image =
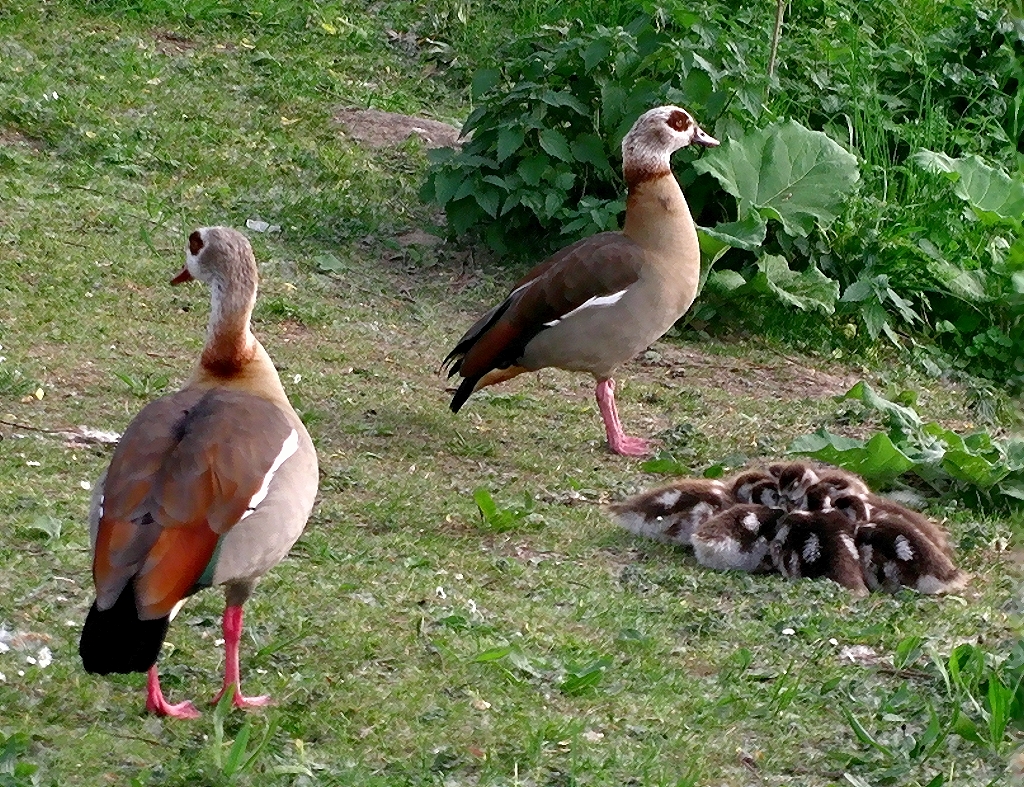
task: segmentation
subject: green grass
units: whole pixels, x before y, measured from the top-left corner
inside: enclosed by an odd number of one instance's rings
[[[834,585],[711,572],[681,552],[627,537],[602,515],[600,504],[663,480],[606,451],[589,379],[548,371],[478,396],[455,418],[436,368],[455,337],[510,281],[467,247],[396,248],[394,237],[434,220],[414,198],[425,161],[417,142],[374,152],[350,142],[330,121],[339,106],[368,106],[458,120],[464,97],[388,41],[388,21],[346,2],[308,5],[278,1],[222,7],[211,3],[91,3],[7,4],[0,13],[0,509],[0,627],[33,634],[31,649],[0,652],[0,736],[0,785],[20,761],[16,784],[103,785],[636,785],[847,784],[845,773],[868,784],[995,784],[1004,779],[1019,729],[988,746],[951,732],[927,758],[907,742],[928,730],[930,707],[949,726],[957,709],[981,719],[967,696],[946,690],[936,664],[961,642],[978,642],[993,658],[1008,651],[1020,632],[1016,572],[1004,552],[1021,517],[980,516],[951,503],[932,512],[948,518],[964,567],[976,576],[964,599],[881,595],[856,603]],[[277,704],[259,713],[205,711],[198,722],[169,722],[143,714],[142,675],[102,679],[83,673],[76,657],[78,629],[91,599],[86,513],[90,484],[110,459],[110,447],[71,440],[65,432],[80,425],[120,431],[148,399],[181,384],[201,346],[208,294],[198,287],[170,288],[188,231],[203,224],[243,225],[250,217],[281,225],[281,233],[250,233],[263,274],[255,326],[318,446],[322,476],[320,499],[305,535],[249,602],[242,658],[246,691],[273,694]],[[823,425],[841,431],[845,409],[824,396],[802,397],[802,376],[823,372],[918,389],[921,416],[961,424],[975,420],[964,393],[921,380],[891,356],[865,354],[860,368],[823,351],[799,355],[753,339],[719,344],[691,338],[658,345],[660,355],[627,367],[619,385],[623,421],[636,433],[661,433],[668,451],[697,471],[725,458],[779,456],[790,438]],[[210,698],[219,685],[221,598],[208,591],[193,599],[174,622],[160,665],[171,700]],[[483,487],[508,519],[483,521],[472,496]],[[882,664],[855,664],[841,655],[852,644],[872,647]],[[916,660],[892,667],[893,655],[912,636],[924,643]],[[767,369],[796,382],[782,393],[758,381]],[[341,275],[319,274],[317,259],[329,253],[345,268]],[[681,364],[679,353],[699,350],[709,366]],[[847,710],[889,754],[857,736]],[[44,644],[54,655],[51,665],[28,664]]]

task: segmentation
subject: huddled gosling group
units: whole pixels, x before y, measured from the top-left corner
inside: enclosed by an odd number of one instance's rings
[[[941,526],[921,514],[872,492],[859,476],[833,466],[803,462],[786,462],[744,470],[721,479],[685,478],[610,505],[611,514],[626,530],[669,544],[691,547],[698,562],[712,569],[778,573],[790,579],[826,577],[848,589],[860,598],[875,590],[894,592],[904,586],[929,595],[962,590],[969,577],[954,565],[948,539]]]

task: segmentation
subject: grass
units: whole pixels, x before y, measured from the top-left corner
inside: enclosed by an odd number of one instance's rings
[[[835,586],[706,571],[685,554],[625,536],[601,514],[600,504],[662,480],[605,451],[590,380],[551,371],[478,396],[455,418],[436,366],[463,327],[510,282],[465,247],[401,247],[393,239],[434,219],[414,199],[425,161],[418,143],[372,152],[347,139],[330,119],[338,106],[365,106],[458,120],[464,97],[387,39],[387,23],[348,3],[217,5],[187,3],[15,3],[0,10],[0,355],[0,517],[0,627],[33,636],[0,656],[0,736],[0,783],[28,784],[607,785],[928,783],[987,784],[1004,780],[1019,729],[986,746],[951,731],[927,758],[907,742],[929,730],[929,709],[948,727],[957,712],[981,718],[967,697],[946,690],[938,664],[961,642],[979,643],[993,663],[1019,637],[1016,572],[1004,553],[1020,517],[979,516],[952,503],[943,509],[974,582],[964,599],[881,595],[856,603]],[[244,225],[247,218],[279,224],[280,233],[251,233],[263,279],[255,326],[317,443],[322,475],[320,499],[305,535],[249,602],[242,664],[247,692],[273,694],[276,705],[254,714],[209,710],[195,723],[167,722],[143,714],[142,675],[101,679],[83,674],[76,656],[78,629],[91,600],[86,512],[90,485],[110,458],[110,447],[69,437],[78,425],[120,431],[148,399],[181,384],[201,346],[208,294],[197,287],[170,288],[188,231],[205,223]],[[877,386],[920,387],[917,409],[927,419],[973,421],[964,394],[919,379],[890,356],[866,356],[856,365],[748,339],[722,344],[689,335],[623,371],[619,392],[624,423],[638,433],[661,433],[671,454],[697,471],[728,456],[779,456],[791,437],[822,425],[841,430],[844,410],[825,396],[801,397],[803,375],[865,376]],[[221,667],[218,593],[196,596],[173,624],[161,665],[171,700],[213,696]],[[920,655],[905,664],[891,661],[910,638],[920,638]],[[869,646],[882,662],[850,662],[843,648]],[[473,498],[483,488],[498,512],[483,520]],[[760,380],[768,370],[796,381],[786,392]],[[337,262],[338,274],[321,274],[318,259]],[[856,732],[845,714],[853,714],[877,748]],[[698,350],[706,366],[680,361]]]

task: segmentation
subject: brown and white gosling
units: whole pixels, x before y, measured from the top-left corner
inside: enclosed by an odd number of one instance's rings
[[[857,525],[837,510],[822,511],[794,511],[787,514],[778,524],[776,533],[769,546],[770,559],[775,568],[788,579],[825,577],[848,589],[857,597],[868,596],[868,589],[861,571],[860,557],[856,544]]]
[[[691,541],[696,559],[705,567],[721,570],[741,570],[751,572],[764,572],[773,569],[769,554],[769,545],[776,532],[780,519],[787,515],[780,509],[757,504],[739,503],[710,518],[698,526],[692,536]]]
[[[608,510],[619,525],[633,533],[667,544],[690,546],[693,531],[705,521],[735,503],[732,491],[723,481],[716,479],[691,478],[678,480],[673,483],[637,494],[623,501],[610,504]]]

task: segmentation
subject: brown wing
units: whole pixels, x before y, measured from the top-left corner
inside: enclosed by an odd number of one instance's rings
[[[638,244],[618,232],[605,232],[587,238],[562,250],[530,271],[520,282],[506,300],[488,312],[470,328],[445,359],[444,365],[451,364],[449,376],[458,373],[468,379],[478,379],[491,370],[511,366],[521,357],[527,343],[550,323],[558,320],[591,299],[621,292],[638,281],[645,255]]]
[[[243,517],[293,429],[283,414],[273,403],[245,393],[217,390],[204,393],[187,391],[159,400],[146,407],[126,430],[108,469],[103,490],[102,511],[97,526],[93,570],[99,609],[112,607],[127,583],[134,579],[139,616],[144,620],[164,616],[196,585],[214,555],[219,538]]]

